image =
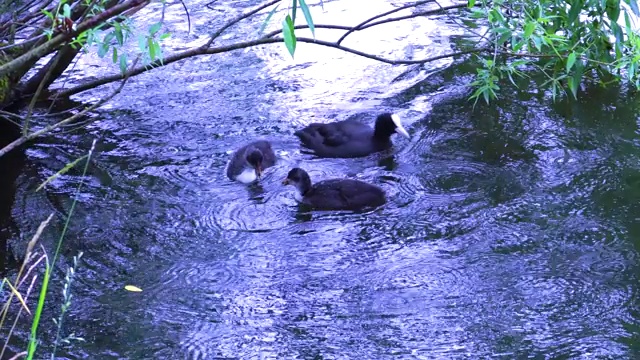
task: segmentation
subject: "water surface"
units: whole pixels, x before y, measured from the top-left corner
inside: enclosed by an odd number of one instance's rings
[[[45,178],[87,151],[97,137],[97,153],[66,241],[46,317],[58,316],[60,278],[76,253],[85,252],[73,287],[74,301],[64,329],[88,340],[61,347],[59,354],[68,358],[130,359],[297,358],[311,359],[458,358],[634,358],[639,354],[640,142],[638,96],[625,90],[588,88],[579,102],[562,101],[554,104],[544,92],[505,90],[499,102],[489,106],[468,102],[471,63],[445,60],[422,67],[396,67],[303,43],[292,61],[281,45],[194,59],[132,78],[125,91],[100,112],[100,119],[84,129],[50,138],[28,151],[11,214],[26,238],[51,211],[58,215],[44,242],[49,246],[55,241],[80,176],[76,170],[55,181],[44,194],[33,190]],[[404,117],[413,139],[395,138],[394,152],[360,159],[316,159],[301,153],[293,132],[308,122],[357,118],[369,123],[381,111],[393,111]],[[363,214],[325,212],[299,214],[291,189],[279,183],[293,165],[307,169],[314,180],[335,177],[359,178],[382,186],[391,199],[385,207]],[[456,49],[452,39],[460,36],[449,17],[390,24],[344,43],[390,57],[426,57]],[[271,140],[280,160],[258,186],[249,187],[228,181],[222,172],[233,148],[258,136]],[[399,4],[381,1],[325,3],[325,12],[315,7],[316,23],[353,23]],[[195,30],[173,46],[199,42],[226,18],[233,17],[252,2],[238,2],[230,6],[215,3],[213,11],[200,4],[190,9]],[[56,327],[44,320],[42,353],[49,351]],[[174,31],[185,30],[177,5],[167,13]],[[256,31],[249,22],[221,41],[231,41]],[[22,347],[27,337],[28,324],[24,324],[13,342]],[[98,60],[86,57],[80,70],[90,73]],[[123,291],[125,283],[142,287],[142,294]],[[98,98],[106,89],[80,95],[83,100]],[[425,46],[406,47],[419,39]],[[13,243],[18,250],[24,241],[16,238]],[[336,36],[318,29],[318,36]]]

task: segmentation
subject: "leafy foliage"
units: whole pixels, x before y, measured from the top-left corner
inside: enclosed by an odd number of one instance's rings
[[[554,99],[563,91],[577,98],[581,81],[592,80],[605,84],[611,81],[628,81],[640,88],[637,63],[640,58],[640,38],[630,19],[640,15],[636,0],[581,0],[542,0],[538,1],[520,0],[511,1],[505,0],[483,1],[468,0],[472,18],[484,19],[488,25],[492,60],[485,60],[473,84],[476,90],[471,97],[476,101],[481,97],[487,102],[497,96],[498,81],[514,74],[522,76],[524,72],[516,71],[517,67],[528,66],[542,72],[547,79],[541,86],[550,87]]]
[[[290,8],[290,12],[287,13],[282,21],[282,34],[285,45],[291,56],[293,57],[295,53],[297,42],[295,32],[295,24],[298,7],[302,11],[306,22],[313,36],[315,37],[315,27],[311,13],[305,0],[293,0],[292,5]],[[264,30],[264,29],[280,5],[278,3],[268,14],[260,29],[261,34]],[[323,6],[322,1],[321,4]]]

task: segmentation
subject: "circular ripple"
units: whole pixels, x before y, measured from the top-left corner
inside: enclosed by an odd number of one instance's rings
[[[173,288],[177,286],[197,284],[200,287],[211,289],[223,287],[233,283],[239,277],[235,268],[224,261],[210,261],[203,260],[199,261],[183,261],[175,264],[166,270],[163,274],[160,280],[160,286]]]
[[[250,202],[245,199],[236,199],[224,204],[213,211],[213,222],[222,230],[241,231],[266,231],[280,229],[288,225],[290,221],[289,213],[285,205],[276,201],[266,201],[263,203]],[[273,195],[267,197],[273,198]]]
[[[420,181],[416,176],[399,173],[389,173],[381,177],[384,182],[382,186],[387,194],[387,201],[391,200],[399,207],[403,207],[408,205],[422,196],[426,192]]]

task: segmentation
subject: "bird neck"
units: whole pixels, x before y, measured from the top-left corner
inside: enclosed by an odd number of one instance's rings
[[[381,141],[388,141],[393,133],[395,131],[387,129],[381,126],[376,126],[374,130],[374,132],[373,136],[376,140]]]
[[[304,196],[308,193],[311,189],[312,188],[310,179],[304,179],[299,183],[298,184],[298,190],[301,195]]]

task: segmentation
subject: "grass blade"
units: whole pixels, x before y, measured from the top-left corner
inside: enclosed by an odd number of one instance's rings
[[[59,255],[62,243],[68,229],[77,201],[78,196],[85,181],[80,181],[76,189],[70,209],[57,244],[56,250],[51,265],[46,257],[46,268],[36,310],[33,318],[30,336],[27,351],[27,360],[33,360],[37,346],[37,332],[45,301],[53,267],[54,266]],[[83,179],[86,175],[93,152],[95,150],[96,140],[94,140],[87,156],[82,175]]]
[[[12,293],[16,296],[26,312],[30,315],[31,315],[31,313],[26,304],[22,296],[17,290],[11,283],[8,279],[6,282],[10,289]]]
[[[85,155],[68,164],[56,173],[45,180],[35,191],[37,192],[40,190],[49,183],[51,182],[60,176],[66,173],[77,164],[88,156],[89,155]]]

